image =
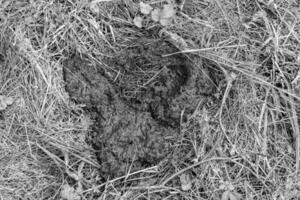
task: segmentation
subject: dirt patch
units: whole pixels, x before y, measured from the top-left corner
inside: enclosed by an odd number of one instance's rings
[[[210,73],[205,73],[202,66],[197,67],[186,57],[182,55],[162,58],[162,55],[178,51],[164,40],[151,41],[136,42],[111,59],[106,60],[107,66],[106,70],[101,66],[92,65],[88,60],[75,55],[66,60],[64,64],[64,78],[66,86],[66,90],[69,94],[71,99],[77,103],[85,105],[85,111],[94,122],[87,138],[97,153],[103,175],[113,177],[123,175],[129,170],[134,171],[149,166],[155,165],[169,154],[171,146],[179,135],[180,122],[193,112],[200,100],[214,93],[216,83],[214,83]],[[202,61],[197,64],[202,65]]]

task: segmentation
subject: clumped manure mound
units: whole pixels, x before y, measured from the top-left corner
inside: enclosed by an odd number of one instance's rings
[[[105,63],[110,66],[111,71],[105,71],[102,66],[90,64],[86,56],[73,55],[64,62],[64,77],[67,91],[72,100],[80,104],[84,104],[86,112],[93,120],[88,140],[97,152],[103,176],[117,176],[124,175],[129,169],[133,171],[157,164],[170,153],[170,146],[175,142],[179,135],[180,122],[195,110],[200,99],[213,94],[216,86],[209,74],[201,72],[200,67],[195,67],[188,57],[181,55],[166,57],[161,56],[178,50],[169,43],[161,39],[142,39],[142,42],[134,41],[126,48]],[[201,59],[197,64],[202,65]]]

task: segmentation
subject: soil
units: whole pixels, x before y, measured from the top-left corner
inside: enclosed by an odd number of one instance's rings
[[[166,41],[150,39],[152,40],[134,41],[121,52],[116,54],[113,58],[105,59],[106,67],[93,64],[85,56],[81,57],[75,53],[64,62],[64,78],[66,89],[71,99],[79,104],[83,104],[85,111],[93,121],[87,140],[96,151],[96,155],[101,166],[101,171],[104,177],[114,177],[123,175],[129,171],[135,171],[146,167],[155,165],[170,154],[171,146],[179,135],[180,123],[186,120],[196,108],[199,101],[215,92],[217,83],[215,74],[208,70],[203,68],[203,60],[197,60],[197,66],[187,57],[181,55],[162,57],[162,55],[179,51]]]

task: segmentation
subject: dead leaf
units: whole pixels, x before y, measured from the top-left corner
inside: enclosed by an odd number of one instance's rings
[[[181,187],[183,191],[187,191],[191,189],[192,187],[192,182],[189,175],[187,174],[182,174],[180,177]]]
[[[74,188],[67,184],[65,184],[64,186],[63,184],[60,194],[61,198],[67,200],[79,200],[81,199],[79,194],[76,192]]]
[[[157,22],[159,21],[161,25],[166,26],[166,25],[170,25],[176,13],[176,11],[173,4],[166,4],[168,5],[164,5],[163,9],[158,8],[154,9],[151,13],[151,17],[153,21]]]
[[[221,200],[239,200],[241,199],[241,195],[237,193],[227,190],[223,192],[221,198]]]
[[[169,18],[162,18],[164,19],[160,19],[160,23],[162,26],[166,26],[171,24],[172,20]]]
[[[90,2],[89,7],[92,12],[92,13],[99,14],[100,13],[100,9],[99,8],[96,4],[92,3],[91,4]]]
[[[229,193],[231,192],[227,191],[225,191],[222,193],[221,200],[229,200]]]
[[[156,22],[158,22],[159,21],[161,17],[160,18],[161,14],[161,9],[158,8],[154,9],[151,13],[151,19]]]
[[[252,20],[252,22],[261,22],[259,21],[263,20],[267,19],[267,13],[265,11],[261,10],[257,12],[253,15]]]
[[[170,25],[176,13],[176,11],[173,5],[171,4],[166,4],[168,5],[164,5],[164,6],[160,13],[160,17],[159,21],[161,24],[161,25],[165,26]]]
[[[236,145],[232,145],[232,148],[230,150],[230,155],[233,156],[237,153]]]
[[[161,19],[172,18],[175,16],[176,12],[174,7],[175,6],[171,4],[167,4],[163,6],[163,9],[161,13]]]
[[[288,153],[292,154],[294,151],[294,149],[291,144],[287,144],[287,149]]]
[[[234,190],[234,186],[228,181],[220,181],[220,184],[219,189],[221,190],[225,190],[230,191]]]
[[[12,105],[14,101],[13,98],[4,96],[5,95],[0,95],[0,111],[5,109],[8,107],[6,106]]]
[[[143,18],[140,16],[136,16],[133,21],[135,25],[139,28],[142,28],[142,24]]]
[[[146,4],[147,3],[140,2],[140,10],[142,14],[146,15],[150,14],[153,9],[150,5]]]
[[[100,13],[100,9],[98,5],[97,4],[99,3],[112,1],[110,0],[94,0],[89,3],[90,10],[94,13],[99,14]]]
[[[178,48],[181,50],[183,50],[187,49],[188,46],[184,39],[180,36],[178,34],[166,31],[165,30],[165,34],[168,36],[169,36],[170,39],[172,44],[173,44]]]
[[[229,191],[229,200],[240,200],[241,199],[241,195],[237,193],[231,191],[230,193]]]
[[[100,25],[96,22],[94,18],[90,18],[92,19],[87,19],[88,22],[97,30],[99,30]]]

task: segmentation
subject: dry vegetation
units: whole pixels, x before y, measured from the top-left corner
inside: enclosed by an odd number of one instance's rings
[[[0,111],[0,199],[68,199],[115,199],[248,199],[300,199],[299,153],[300,137],[299,127],[300,71],[300,12],[299,3],[295,0],[189,0],[177,2],[176,15],[172,22],[164,26],[150,19],[144,19],[142,29],[135,26],[133,20],[139,13],[139,0],[95,0],[91,2],[86,0],[38,0],[34,1],[2,0],[0,6],[0,94],[13,99],[13,104]],[[168,157],[155,166],[137,171],[130,171],[124,176],[104,181],[98,171],[99,166],[92,149],[85,140],[91,121],[82,110],[82,105],[77,105],[70,100],[65,90],[62,75],[62,62],[75,51],[80,54],[88,55],[91,61],[111,69],[105,62],[113,54],[121,51],[132,41],[136,41],[151,37],[155,38],[177,35],[170,40],[178,46],[178,51],[184,51],[186,55],[210,60],[220,69],[226,78],[219,85],[215,98],[220,100],[197,108],[187,122],[181,124],[180,135]],[[160,6],[170,1],[158,1],[146,0],[153,6]]]

